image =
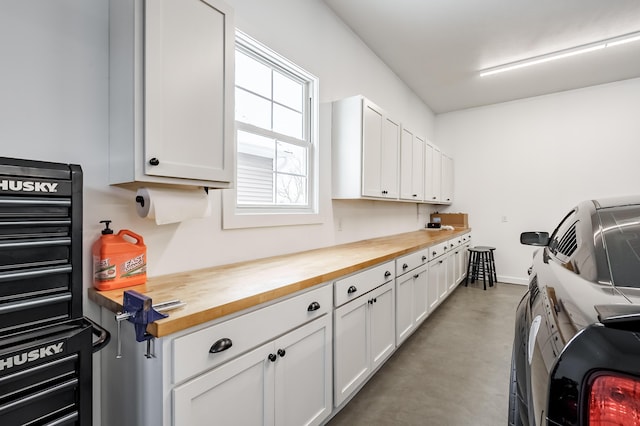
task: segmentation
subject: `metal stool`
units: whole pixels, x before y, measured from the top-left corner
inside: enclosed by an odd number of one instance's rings
[[[494,283],[495,273],[493,269],[492,255],[492,250],[486,247],[474,247],[468,249],[469,253],[469,258],[466,278],[465,279],[465,287],[468,286],[470,276],[472,283],[479,279],[481,273],[485,291],[487,287],[487,280],[488,278],[490,288]]]

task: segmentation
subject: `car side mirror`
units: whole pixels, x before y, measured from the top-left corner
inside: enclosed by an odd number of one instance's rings
[[[520,240],[521,244],[536,246],[547,246],[549,242],[549,233],[545,232],[525,232],[520,234]]]

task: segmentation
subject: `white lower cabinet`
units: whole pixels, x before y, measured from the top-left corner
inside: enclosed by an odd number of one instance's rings
[[[331,316],[327,314],[283,336],[229,362],[174,389],[174,424],[188,426],[208,425],[212,423],[230,425],[318,425],[328,416],[332,409],[331,398]]]
[[[395,351],[395,303],[394,282],[392,280],[335,309],[334,314],[334,403],[336,407],[340,405],[367,380],[367,378]]]
[[[333,285],[326,283],[283,300],[234,317],[196,326],[155,341],[155,358],[144,357],[145,344],[136,342],[132,325],[126,321],[122,326],[122,359],[116,359],[117,345],[109,345],[102,355],[102,425],[139,426],[257,425],[319,425],[331,414],[333,381],[332,352]],[[102,308],[102,323],[116,336],[112,312]]]
[[[433,311],[445,297],[447,288],[446,277],[446,265],[443,257],[430,260],[428,268],[428,287],[427,292],[429,312]]]
[[[133,326],[126,321],[122,326],[122,358],[116,358],[117,345],[108,345],[101,354],[101,424],[125,426],[194,426],[216,424],[224,425],[291,426],[323,424],[351,398],[403,342],[451,292],[464,277],[467,259],[466,252],[471,243],[470,234],[463,234],[462,238],[448,241],[415,251],[299,293],[291,297],[232,316],[196,326],[155,340],[154,357],[145,358],[145,344],[135,342]],[[102,307],[102,325],[116,336],[114,313]]]
[[[427,293],[428,291],[428,274],[427,269],[428,249],[417,251],[396,259],[396,269],[397,273],[396,282],[396,345],[399,346],[426,318],[429,312]]]

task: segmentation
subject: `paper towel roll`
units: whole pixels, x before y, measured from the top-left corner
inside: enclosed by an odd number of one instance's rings
[[[202,188],[188,189],[148,188],[143,187],[138,189],[136,196],[136,201],[141,199],[141,202],[136,202],[137,213],[141,217],[155,220],[156,224],[160,225],[179,222],[190,219],[208,217],[211,213],[208,195]]]

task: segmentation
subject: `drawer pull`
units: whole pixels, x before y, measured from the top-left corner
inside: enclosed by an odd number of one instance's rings
[[[427,258],[427,257],[423,255],[421,259],[423,260],[421,261],[425,261]]]
[[[434,250],[432,253],[432,256],[436,256],[437,254],[436,250],[435,252]]]
[[[160,164],[160,160],[154,157],[149,160],[149,164],[153,166],[156,166]]]
[[[348,294],[352,294],[356,292],[357,290],[357,288],[353,285],[349,287],[347,291]]]
[[[274,354],[272,353],[268,355],[268,360],[272,362],[275,362],[277,358],[278,357]]]
[[[408,268],[408,266],[405,262],[402,266],[402,268],[403,270]]]
[[[286,354],[285,350],[283,349],[278,349],[277,353],[280,357],[284,357]]]
[[[416,274],[412,277],[415,279],[419,278],[419,274]]]
[[[228,338],[222,338],[215,342],[211,347],[209,351],[211,353],[218,353],[226,350],[232,347],[232,340]]]
[[[310,312],[312,312],[320,309],[320,305],[318,302],[314,301],[309,305],[307,310]]]
[[[387,278],[390,276],[391,276],[391,272],[389,271],[385,271],[384,277]]]

